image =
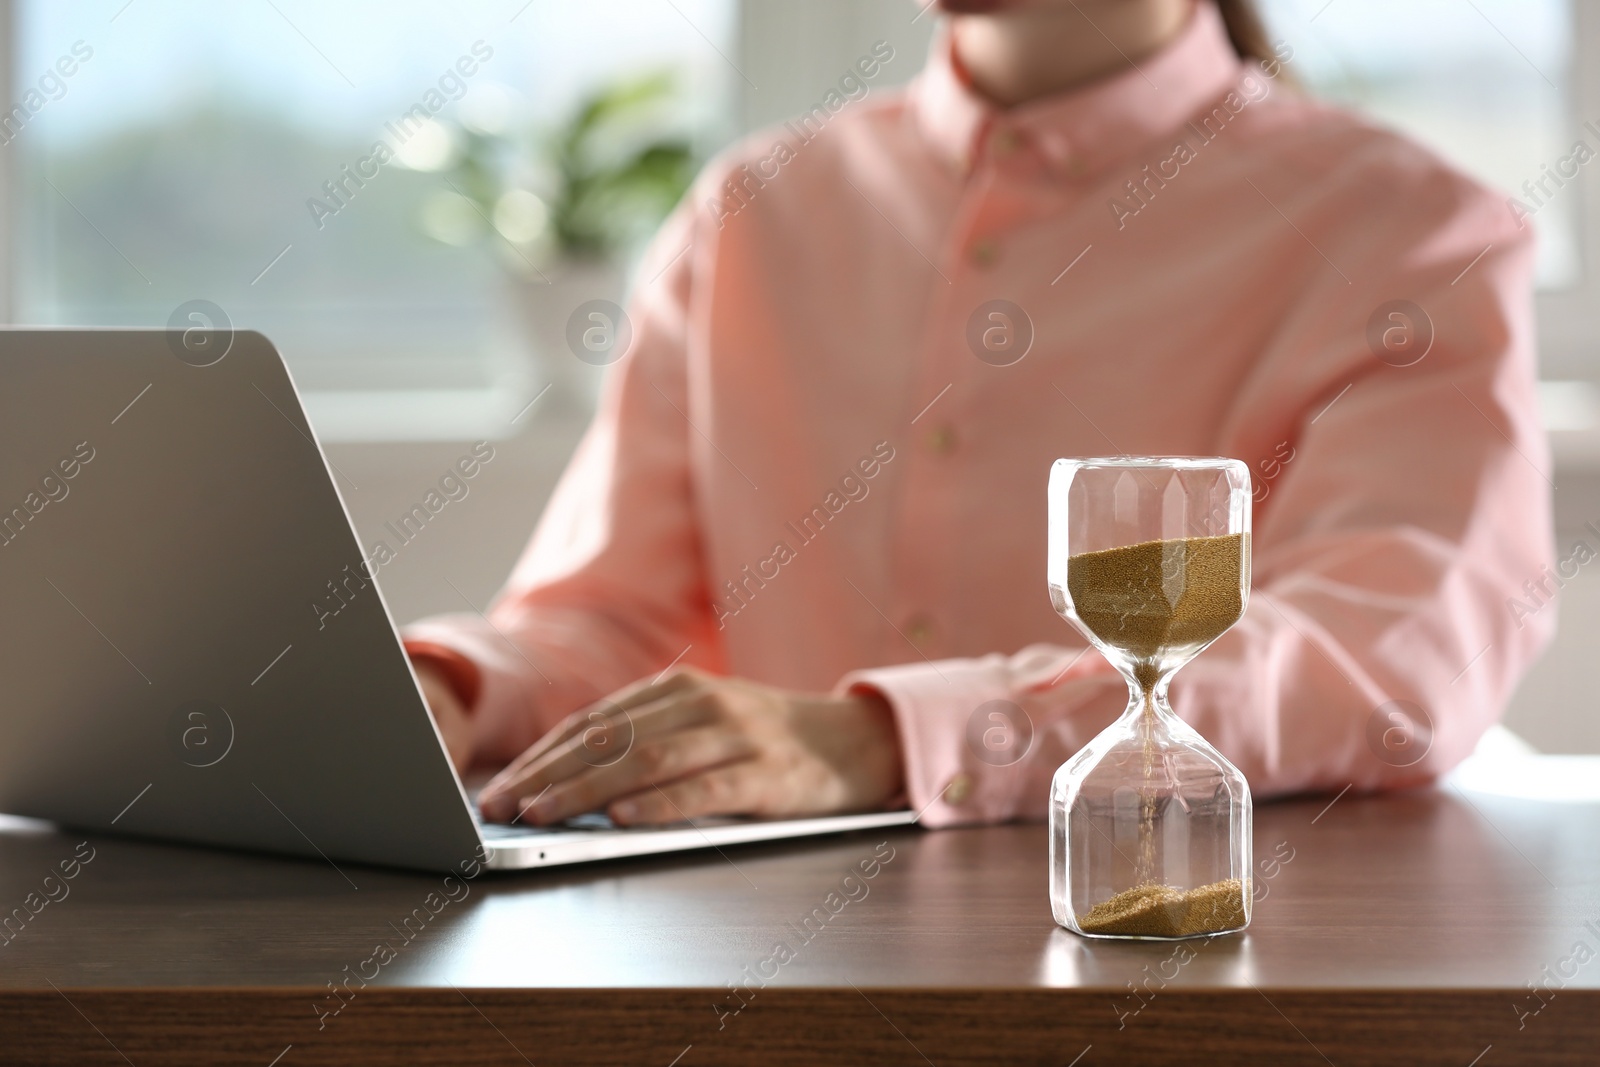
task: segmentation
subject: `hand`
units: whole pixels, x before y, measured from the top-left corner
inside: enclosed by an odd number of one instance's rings
[[[878,809],[903,789],[903,774],[898,737],[890,709],[881,698],[857,696],[838,698],[789,692],[741,680],[680,669],[659,684],[639,684],[568,717],[499,774],[484,788],[478,802],[487,819],[548,824],[603,807],[617,825],[668,823],[703,815],[807,816]]]
[[[424,659],[414,660],[414,669],[431,713],[447,748],[448,754],[458,773],[464,774],[471,764],[473,743],[472,725],[467,711],[442,672]]]

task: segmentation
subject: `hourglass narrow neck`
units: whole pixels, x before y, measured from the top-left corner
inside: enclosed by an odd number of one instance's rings
[[[1124,721],[1137,719],[1149,711],[1160,717],[1174,716],[1168,700],[1168,690],[1174,671],[1169,670],[1160,674],[1153,683],[1147,686],[1132,674],[1125,674],[1124,679],[1128,686],[1130,695],[1129,703],[1122,717]]]

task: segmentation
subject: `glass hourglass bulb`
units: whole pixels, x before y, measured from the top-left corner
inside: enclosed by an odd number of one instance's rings
[[[1056,922],[1090,937],[1169,939],[1233,932],[1248,925],[1251,909],[1251,799],[1243,774],[1171,710],[1166,693],[1174,673],[1235,623],[1244,613],[1250,581],[1250,478],[1245,464],[1229,459],[1124,457],[1057,461],[1050,476],[1048,579],[1052,604],[1125,676],[1131,697],[1123,715],[1058,769],[1050,790],[1051,900]]]

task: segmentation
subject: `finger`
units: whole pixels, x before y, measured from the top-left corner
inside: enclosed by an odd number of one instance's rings
[[[707,688],[707,677],[693,670],[684,669],[672,672],[660,681],[641,681],[618,691],[572,714],[552,731],[550,747],[567,740],[590,724],[597,714],[608,717],[629,713],[660,702],[670,696]]]
[[[602,701],[588,706],[567,716],[516,757],[484,786],[483,795],[487,797],[499,792],[506,784],[519,778],[529,767],[572,738],[599,727],[613,718],[621,719],[625,713]]]
[[[649,681],[642,680],[611,695],[608,699],[611,704],[624,710],[629,710],[655,702],[665,695],[696,689],[705,688],[710,681],[710,676],[691,668],[679,668]]]
[[[508,817],[501,810],[509,808],[509,797],[528,797],[544,787],[582,773],[587,769],[617,764],[638,742],[710,722],[720,713],[717,702],[709,689],[688,694],[668,694],[652,705],[606,717],[591,710],[591,719],[580,719],[564,730],[562,739],[539,742],[488,782],[479,795],[480,807],[492,818]]]
[[[701,722],[716,710],[701,698],[705,693],[689,695],[665,695],[654,704],[632,710],[615,709],[605,705],[594,705],[565,719],[500,772],[485,787],[485,795],[493,795],[525,780],[531,768],[577,738],[591,753],[590,765],[613,761],[615,752],[628,749],[631,740],[656,735]]]
[[[546,824],[598,809],[619,798],[661,784],[704,773],[752,757],[755,748],[744,736],[721,727],[706,727],[681,731],[641,744],[620,761],[607,767],[591,768],[546,790],[534,784],[539,793],[522,818],[536,824]]]
[[[485,787],[485,791],[496,790],[503,780],[572,738],[594,728],[606,719],[629,715],[650,705],[660,703],[672,695],[706,688],[707,677],[698,672],[686,669],[673,672],[660,682],[641,682],[593,703],[569,715],[521,754]]]
[[[769,771],[753,759],[720,767],[674,782],[656,786],[616,801],[608,806],[608,815],[619,825],[660,825],[703,816],[760,814],[764,812]]]

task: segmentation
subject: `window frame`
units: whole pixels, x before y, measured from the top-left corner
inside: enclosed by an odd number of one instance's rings
[[[1573,213],[1578,239],[1578,279],[1569,286],[1537,293],[1535,302],[1541,377],[1552,379],[1582,379],[1600,383],[1596,352],[1600,347],[1600,213],[1591,209],[1600,202],[1600,165],[1582,167],[1571,191],[1574,197]],[[1566,90],[1570,124],[1586,114],[1600,118],[1600,6],[1576,0],[1571,5],[1571,59]]]
[[[14,153],[0,149],[0,324],[10,325],[16,322],[15,286],[16,268],[14,261],[17,249],[15,219],[17,193],[13,177]],[[0,0],[0,86],[7,88],[6,107],[16,98],[15,7],[13,0]]]

